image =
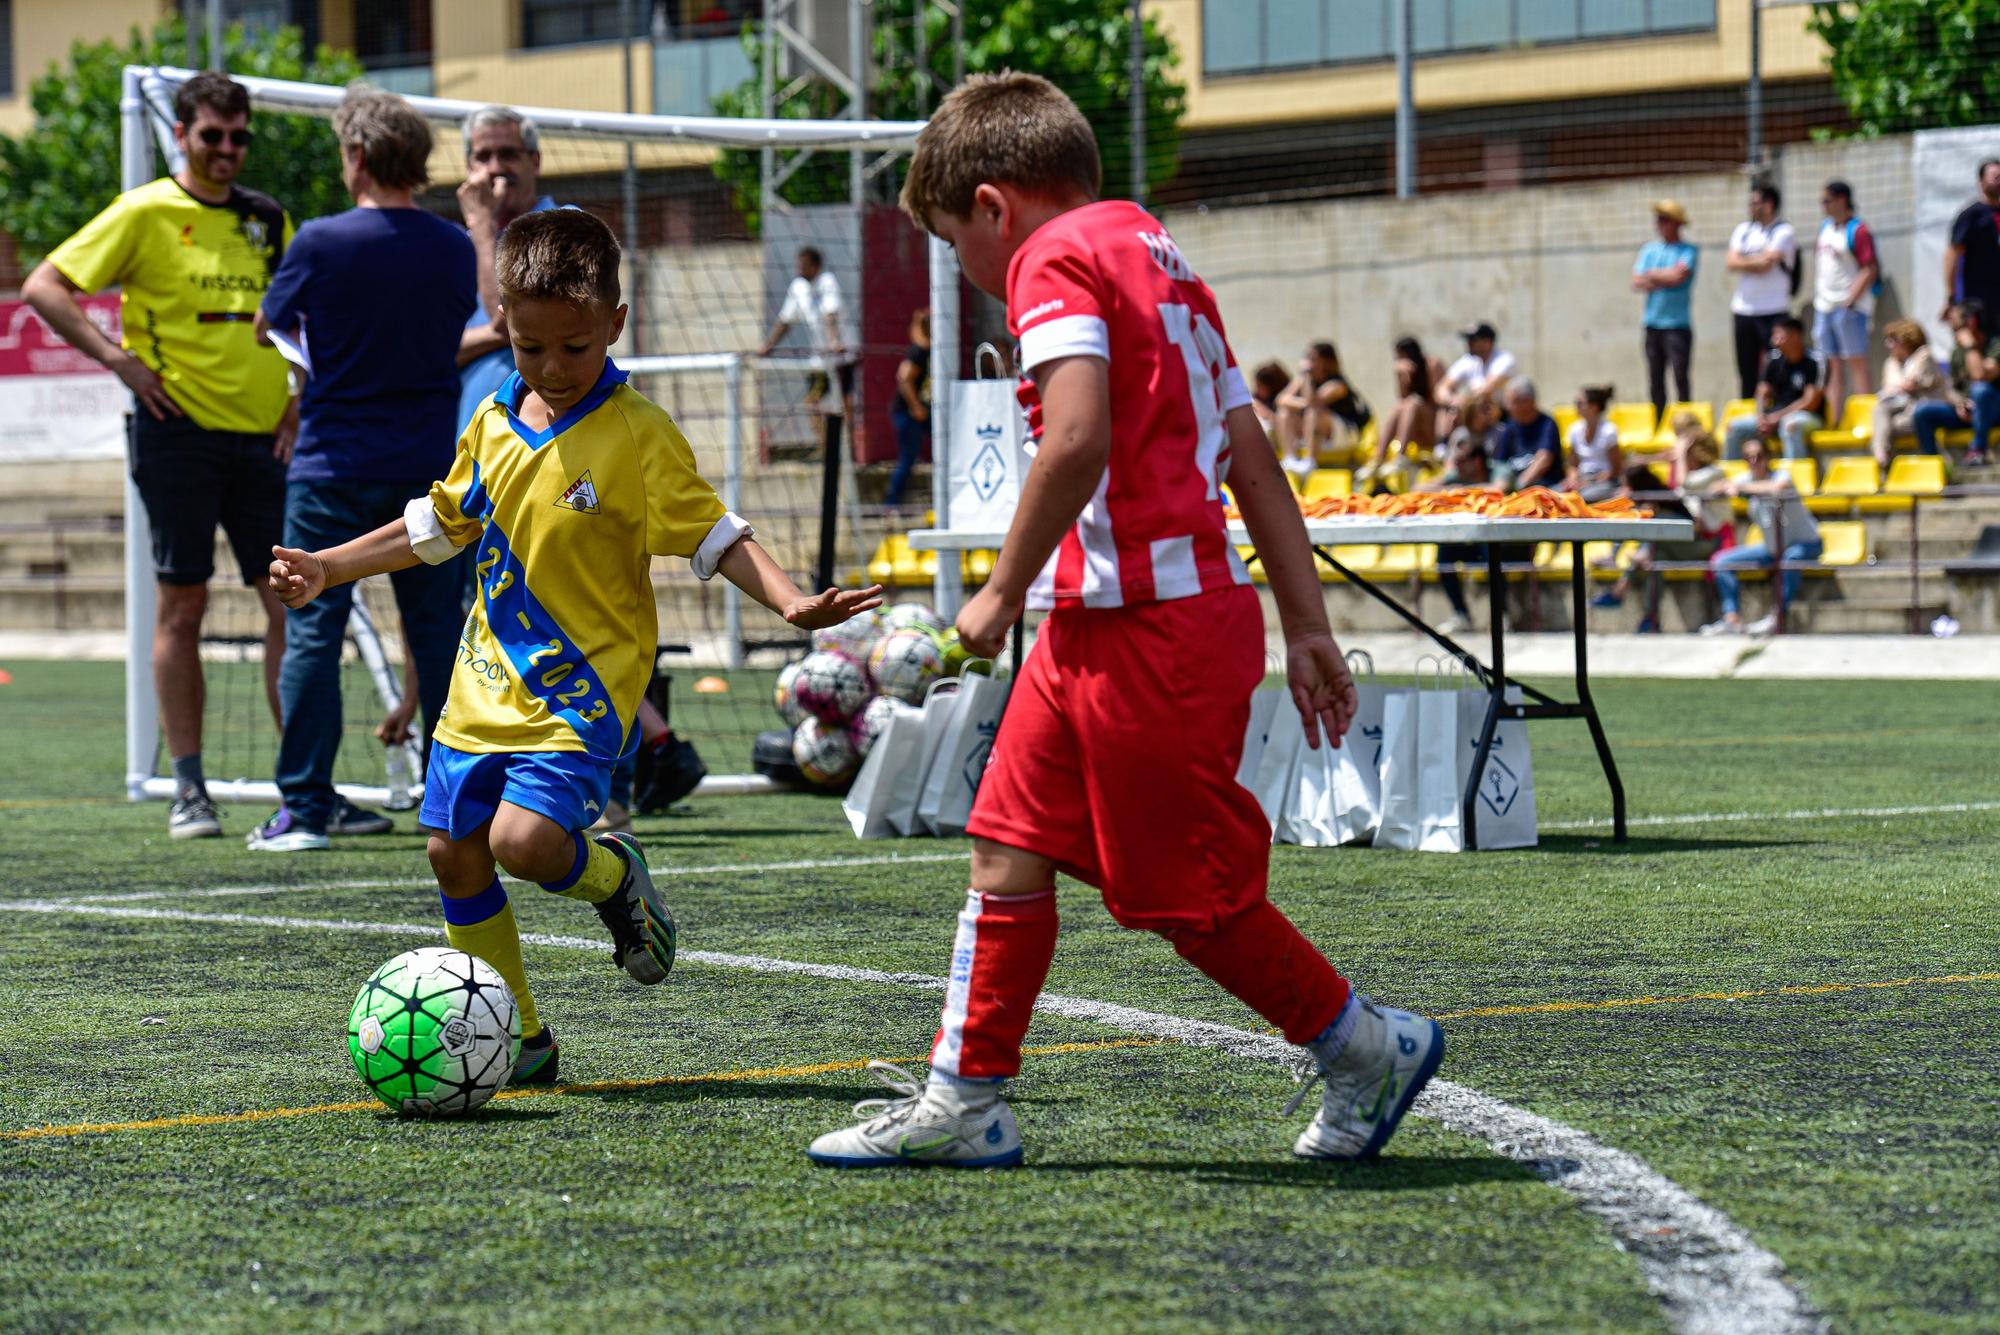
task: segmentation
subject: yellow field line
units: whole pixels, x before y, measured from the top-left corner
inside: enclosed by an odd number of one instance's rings
[[[1567,1001],[1478,1008],[1438,1014],[1432,1018],[1442,1020],[1617,1009],[1653,1006],[1678,1005],[1706,1001],[1729,1001],[1784,996],[1812,996],[1863,990],[1899,989],[1916,986],[2000,982],[2000,972],[1973,973],[1862,982],[1780,986],[1772,988],[1709,992],[1657,997],[1652,996],[1596,1001]]]
[[[53,1125],[0,1132],[0,1140],[26,1140],[258,1122],[334,1113],[386,1111],[382,1102],[371,1100],[254,1110],[223,1114],[189,1114],[124,1122]],[[697,1075],[589,1082],[503,1090],[493,1096],[492,1102],[688,1085],[791,1078],[866,1069],[868,1058],[807,1065],[735,1070]],[[1170,1039],[1132,1038],[1023,1048],[1023,1055],[1053,1055],[1166,1044]],[[899,1064],[917,1065],[928,1061],[928,1052],[922,1056],[898,1059]]]

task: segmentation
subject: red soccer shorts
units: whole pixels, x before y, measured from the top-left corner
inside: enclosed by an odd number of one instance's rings
[[[1263,618],[1255,591],[1241,587],[1187,598],[1114,609],[1065,608],[1049,615],[1014,687],[966,829],[972,835],[1048,857],[1065,872],[1099,889],[1115,921],[1132,928],[1168,933],[1191,929],[1199,935],[1265,898],[1271,830],[1256,798],[1236,780],[1253,693],[1265,673]]]

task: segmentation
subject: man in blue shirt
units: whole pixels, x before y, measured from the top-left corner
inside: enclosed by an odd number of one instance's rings
[[[401,516],[406,503],[450,470],[457,434],[457,349],[476,299],[473,244],[460,229],[414,206],[413,191],[425,185],[432,138],[428,125],[400,97],[377,91],[351,92],[334,115],[345,182],[358,207],[302,226],[267,290],[256,318],[257,335],[282,334],[303,347],[312,365],[302,398],[299,438],[289,467],[284,543],[308,551],[346,542]],[[285,804],[247,840],[252,850],[293,851],[328,847],[328,833],[381,832],[388,819],[357,810],[335,794],[331,775],[341,736],[339,664],[353,593],[348,586],[290,613],[279,686],[284,724],[276,774]],[[461,624],[460,569],[448,565],[414,567],[392,575],[408,663],[414,666],[427,740],[445,700]]]
[[[479,407],[516,370],[513,356],[501,310],[494,254],[501,234],[517,216],[558,207],[553,198],[538,194],[540,165],[538,129],[533,121],[510,107],[490,104],[468,116],[463,132],[468,174],[456,193],[477,266],[477,302],[464,327],[457,358],[461,373],[456,422],[461,433]]]
[[[1632,287],[1645,294],[1644,335],[1651,398],[1656,421],[1664,416],[1667,408],[1666,373],[1671,364],[1679,402],[1691,401],[1690,367],[1692,342],[1691,309],[1692,286],[1698,266],[1698,248],[1680,239],[1689,219],[1684,209],[1674,200],[1661,199],[1653,207],[1658,238],[1642,247],[1633,270]]]
[[[1565,476],[1559,430],[1552,417],[1539,409],[1537,390],[1532,382],[1522,377],[1511,382],[1506,389],[1506,411],[1495,447],[1494,478],[1510,493],[1534,485],[1553,486]]]

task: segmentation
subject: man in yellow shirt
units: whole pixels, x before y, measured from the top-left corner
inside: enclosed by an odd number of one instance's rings
[[[186,165],[175,174],[123,194],[40,264],[23,285],[23,296],[59,336],[118,375],[134,394],[129,463],[149,520],[158,593],[153,649],[154,685],[177,786],[169,830],[174,838],[219,836],[220,825],[205,788],[201,756],[205,685],[198,649],[218,522],[230,540],[245,583],[258,589],[268,615],[264,655],[267,696],[277,718],[276,677],[284,648],[284,609],[262,580],[270,549],[282,536],[286,464],[298,420],[282,358],[254,339],[253,315],[292,234],[291,220],[274,200],[235,185],[250,141],[248,92],[225,75],[211,72],[193,77],[177,91],[174,134]],[[122,339],[115,345],[89,322],[78,298],[115,284],[121,288]]]

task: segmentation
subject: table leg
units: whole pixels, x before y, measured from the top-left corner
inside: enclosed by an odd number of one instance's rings
[[[1466,851],[1477,851],[1477,801],[1505,698],[1507,683],[1504,654],[1504,615],[1506,600],[1501,554],[1498,545],[1488,544],[1487,552],[1490,634],[1492,669],[1483,682],[1488,692],[1488,702],[1462,801],[1461,815]]]
[[[1612,796],[1615,842],[1625,842],[1627,838],[1626,799],[1621,780],[1589,688],[1587,642],[1587,581],[1583,542],[1574,543],[1572,579],[1573,607],[1572,614],[1575,655],[1575,677],[1578,705],[1587,723]]]

